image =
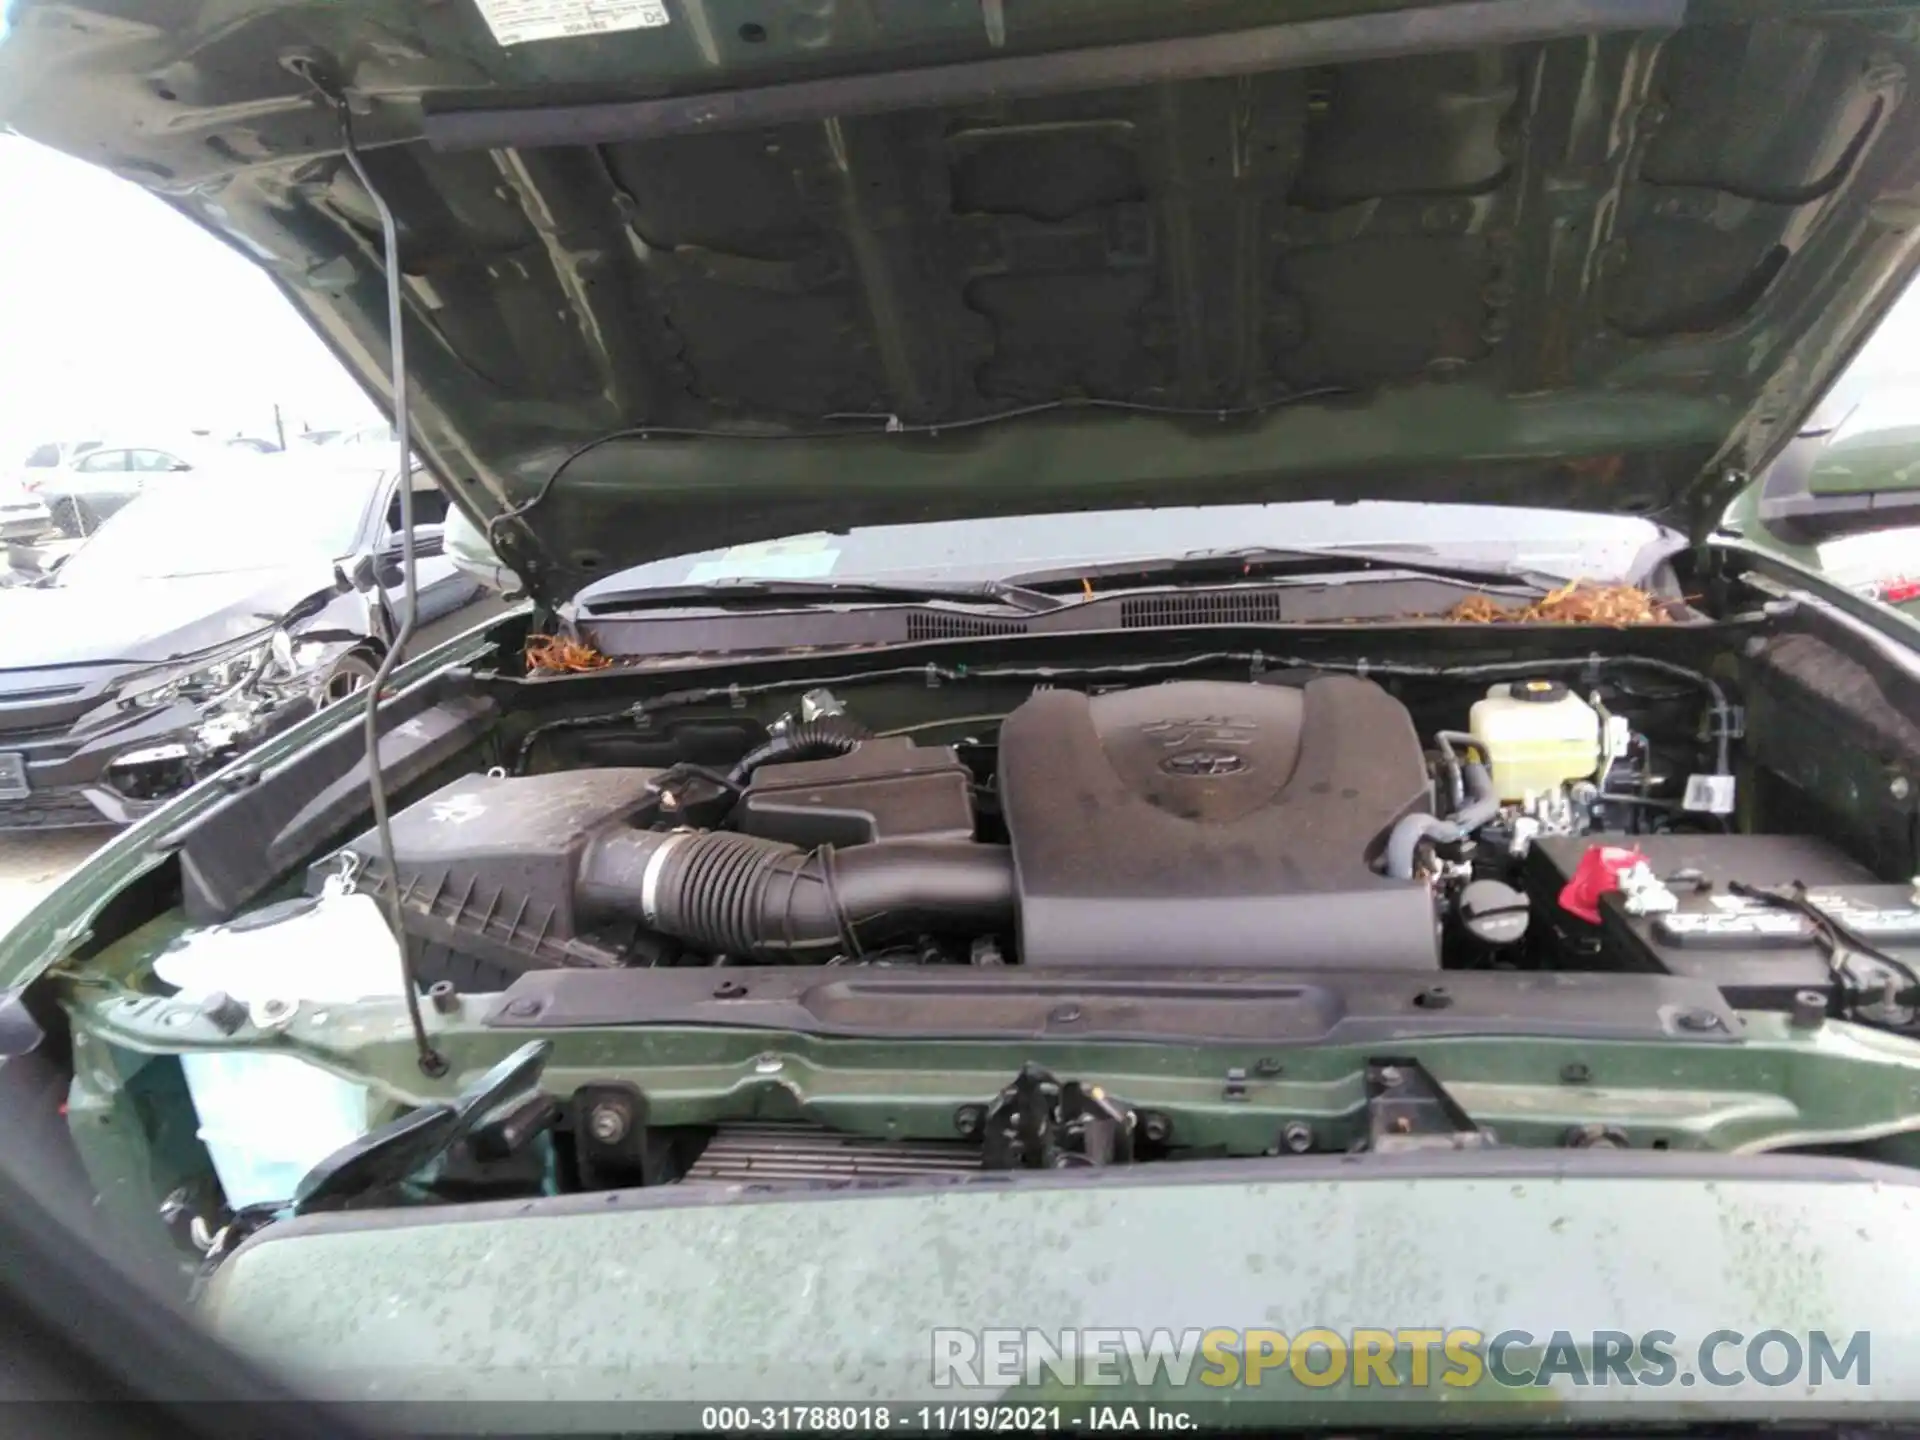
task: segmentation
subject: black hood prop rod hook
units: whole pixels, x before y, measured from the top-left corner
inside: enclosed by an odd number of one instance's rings
[[[391,678],[415,632],[418,616],[415,530],[408,379],[404,339],[404,300],[397,223],[391,208],[368,172],[354,137],[351,110],[343,90],[331,84],[316,63],[304,60],[297,69],[335,112],[345,159],[377,212],[381,225],[391,351],[392,422],[397,435],[402,583],[400,622],[366,690],[363,721],[368,792],[381,854],[390,877],[398,874],[387,796],[379,759],[379,707]],[[431,1079],[445,1076],[450,1068],[427,1034],[402,917],[398,885],[386,885],[384,901],[400,955],[402,987],[420,1071]]]

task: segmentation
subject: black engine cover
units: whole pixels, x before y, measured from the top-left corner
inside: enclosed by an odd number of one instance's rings
[[[1300,687],[1185,681],[1090,696],[1070,690],[1040,691],[1004,720],[1000,734],[999,785],[1018,881],[1020,958],[1027,965],[1348,966],[1381,969],[1429,969],[1439,965],[1438,929],[1426,885],[1383,878],[1370,867],[1396,820],[1431,805],[1431,790],[1420,743],[1407,710],[1376,684],[1351,677],[1325,677]]]

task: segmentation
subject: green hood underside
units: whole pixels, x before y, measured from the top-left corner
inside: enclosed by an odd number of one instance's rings
[[[0,51],[0,121],[149,186],[258,260],[375,395],[391,398],[379,214],[340,153],[343,109],[398,224],[416,443],[479,520],[530,501],[569,450],[618,429],[653,427],[580,456],[537,505],[495,528],[502,555],[549,601],[608,570],[671,554],[813,528],[1132,505],[1361,497],[1536,504],[1653,514],[1701,529],[1752,467],[1776,451],[1912,272],[1920,146],[1915,15],[1904,5],[1658,0],[1487,0],[1396,9],[1345,0],[1279,5],[1220,0],[676,0],[591,7],[581,0],[16,0]],[[514,8],[601,33],[500,43]]]

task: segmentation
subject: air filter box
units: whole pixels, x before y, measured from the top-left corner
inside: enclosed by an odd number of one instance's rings
[[[810,848],[824,843],[843,847],[896,839],[963,840],[973,839],[972,773],[950,747],[919,747],[906,737],[867,739],[849,754],[819,760],[763,765],[754,774],[735,818],[735,828],[745,833]]]
[[[655,818],[653,782],[659,771],[641,768],[579,770],[523,777],[476,774],[461,778],[391,817],[397,875],[388,872],[375,831],[369,831],[310,869],[307,888],[313,892],[351,856],[363,888],[380,895],[397,882],[405,927],[422,977],[501,983],[531,968],[616,966],[656,958],[635,950],[660,944],[629,920],[583,916],[575,909],[574,878],[581,851],[610,826],[649,823]]]

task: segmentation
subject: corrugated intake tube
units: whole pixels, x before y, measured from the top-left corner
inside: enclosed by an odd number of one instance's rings
[[[829,715],[794,724],[751,750],[735,764],[728,777],[735,786],[744,785],[757,768],[764,764],[824,759],[851,753],[871,734],[864,726],[846,716]]]
[[[853,956],[884,942],[927,932],[988,933],[1009,929],[1014,916],[1014,876],[1009,848],[969,842],[896,840],[838,850],[828,845],[810,849],[727,831],[618,831],[595,842],[583,857],[575,890],[583,905],[639,917],[651,928],[717,954],[782,963],[820,963],[842,954]]]

